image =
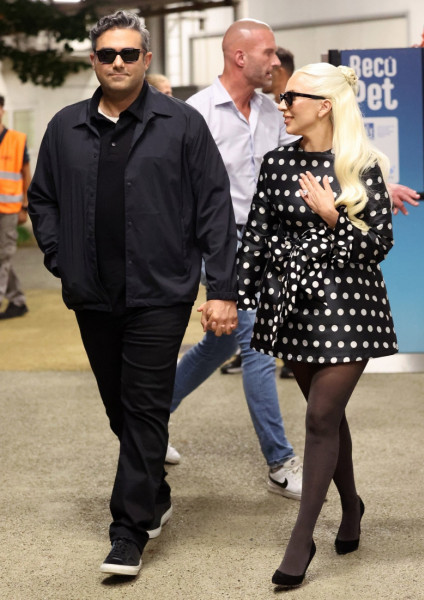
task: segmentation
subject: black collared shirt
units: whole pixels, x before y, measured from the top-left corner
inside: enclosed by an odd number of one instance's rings
[[[201,258],[205,259],[207,278],[207,299],[236,299],[235,261],[236,231],[228,178],[222,159],[202,115],[184,102],[166,96],[147,85],[142,123],[136,119],[132,142],[125,169],[125,245],[126,307],[131,308],[166,306],[194,302],[198,292]],[[45,265],[52,273],[61,278],[63,298],[68,308],[109,311],[113,308],[99,276],[96,235],[96,204],[101,138],[91,119],[89,99],[61,109],[49,123],[41,145],[35,171],[29,191],[29,211],[35,235],[44,255]]]
[[[121,113],[117,124],[97,112],[101,96],[101,90],[97,91],[92,100],[90,107],[90,113],[91,121],[98,131],[101,139],[97,187],[95,226],[95,233],[98,267],[100,279],[107,292],[114,309],[121,310],[125,308],[126,279],[125,236],[125,203],[124,184],[125,170],[136,122],[143,122],[144,102],[147,83],[145,82],[140,94],[130,107]]]

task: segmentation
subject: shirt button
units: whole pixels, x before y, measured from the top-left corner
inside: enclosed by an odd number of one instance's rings
[[[111,143],[112,147],[116,147],[116,143],[114,142]]]

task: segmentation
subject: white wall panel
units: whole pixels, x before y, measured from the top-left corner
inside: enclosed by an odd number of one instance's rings
[[[312,62],[320,62],[322,55],[327,53],[331,49],[345,50],[350,49],[382,48],[389,47],[405,47],[407,43],[407,18],[390,18],[378,20],[308,26],[284,30],[274,30],[277,44],[291,50],[295,57],[295,66],[299,67]]]
[[[294,4],[293,0],[246,0],[248,4],[248,11],[250,17],[262,20],[270,24],[275,29],[287,28],[308,22],[313,23],[328,23],[354,20],[361,21],[375,17],[382,18],[389,16],[406,16],[408,21],[408,29],[407,46],[420,42],[424,24],[424,2],[420,0],[363,0],[326,0],[322,1],[310,0],[297,0]]]

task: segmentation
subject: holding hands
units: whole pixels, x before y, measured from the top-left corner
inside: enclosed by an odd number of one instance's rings
[[[306,204],[327,223],[329,227],[334,228],[337,222],[339,214],[335,207],[333,192],[327,174],[323,178],[323,185],[320,184],[311,172],[307,171],[306,174],[302,173],[299,180],[301,190],[301,194]]]
[[[208,329],[214,332],[217,337],[219,337],[224,334],[230,335],[238,325],[236,304],[234,301],[216,300],[209,300],[201,305],[197,310],[197,311],[202,313],[201,320],[201,324],[205,333]]]

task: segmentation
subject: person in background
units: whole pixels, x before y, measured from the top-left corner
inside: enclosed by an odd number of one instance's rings
[[[388,159],[373,147],[367,137],[356,98],[357,77],[352,68],[320,63],[300,68],[289,80],[279,108],[283,113],[288,133],[302,137],[294,143],[279,147],[265,155],[238,257],[239,309],[258,310],[252,340],[252,348],[288,361],[307,403],[302,499],[298,515],[282,562],[271,580],[279,587],[292,588],[301,585],[316,550],[313,533],[332,478],[340,495],[342,516],[335,542],[337,554],[348,554],[359,548],[360,526],[365,506],[356,489],[352,458],[352,443],[345,411],[348,402],[369,359],[394,354],[398,349],[389,302],[379,263],[383,261],[393,244],[391,202],[384,180],[388,172]]]
[[[1,320],[24,316],[28,311],[25,296],[18,278],[12,264],[12,258],[17,249],[17,225],[26,222],[28,206],[27,191],[31,181],[30,164],[26,141],[26,134],[8,129],[3,124],[5,97],[0,95],[0,306],[5,298],[8,300],[8,305],[4,311],[0,313]]]
[[[271,78],[273,70],[279,64],[273,32],[267,24],[251,19],[242,19],[232,24],[224,35],[222,46],[224,55],[224,72],[212,85],[188,99],[188,103],[195,107],[204,117],[221,153],[230,179],[232,200],[240,238],[246,222],[263,155],[273,147],[286,143],[291,139],[287,134],[276,104],[271,99],[255,90],[264,86]],[[199,343],[188,350],[178,364],[171,411],[175,410],[183,399],[204,381],[240,346],[243,360],[243,388],[253,424],[268,467],[267,487],[269,491],[298,501],[301,496],[301,461],[294,451],[286,436],[278,400],[275,378],[275,361],[273,357],[259,354],[249,347],[256,314],[252,311],[239,311],[239,326],[233,335],[218,339],[208,333]]]
[[[203,329],[219,336],[230,334],[237,325],[235,265],[236,233],[228,176],[215,143],[201,115],[186,103],[165,96],[144,81],[151,60],[150,35],[136,14],[120,11],[101,18],[89,33],[92,44],[91,63],[100,84],[92,98],[64,108],[49,123],[41,145],[35,173],[29,192],[29,210],[36,238],[44,256],[45,266],[61,280],[64,303],[75,312],[82,339],[113,431],[119,439],[119,459],[110,504],[112,519],[109,531],[112,548],[100,568],[103,573],[135,576],[140,571],[143,550],[150,537],[157,537],[173,510],[164,464],[168,438],[168,422],[178,353],[198,290],[202,257],[205,262],[208,287],[206,302],[199,307]]]
[[[268,94],[272,94],[276,103],[280,104],[280,94],[285,91],[287,82],[293,73],[295,68],[294,59],[294,55],[288,50],[278,46],[276,53],[281,64],[273,67],[271,80],[262,88],[262,92]]]
[[[150,73],[146,75],[146,79],[148,83],[166,95],[172,96],[172,87],[169,80],[165,75],[161,74]]]
[[[409,214],[405,203],[415,207],[419,206],[419,202],[420,196],[416,191],[404,185],[400,184],[392,184],[387,184],[387,187],[391,197],[393,205],[392,209],[394,216],[400,212],[406,216]]]

